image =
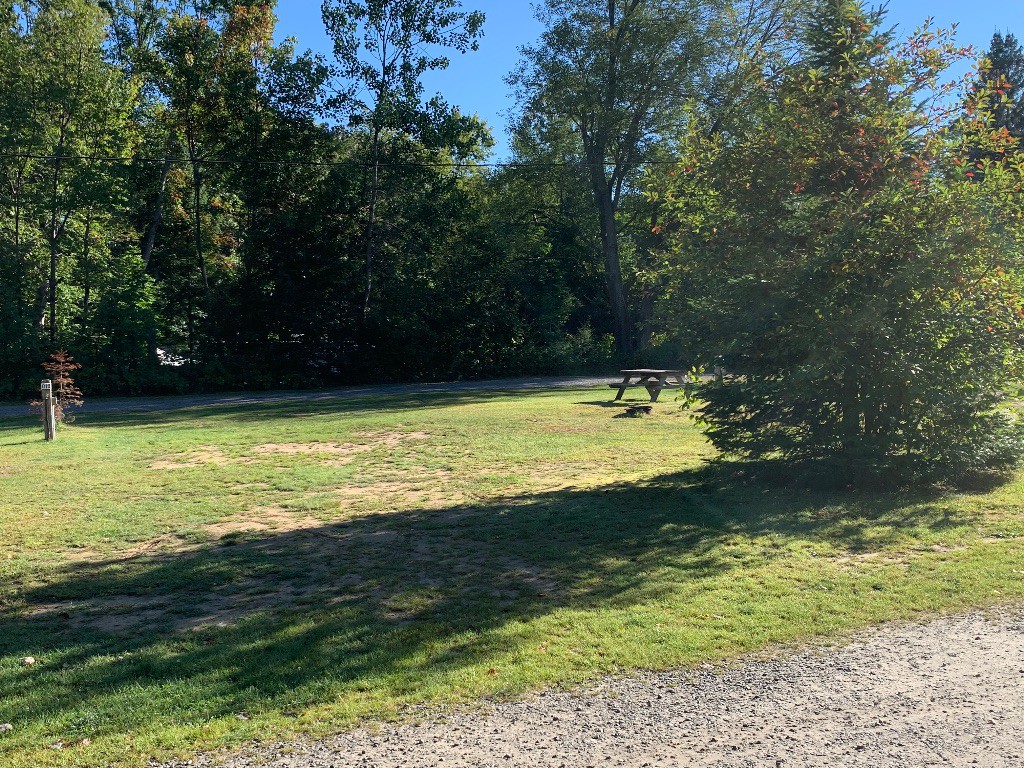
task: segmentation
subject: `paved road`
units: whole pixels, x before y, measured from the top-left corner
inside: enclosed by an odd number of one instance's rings
[[[1021,768],[1024,764],[1024,615],[1019,608],[987,616],[971,615],[881,629],[840,650],[808,651],[770,661],[750,662],[725,672],[670,673],[607,681],[587,692],[552,692],[520,702],[498,705],[482,713],[466,712],[421,725],[390,726],[347,733],[327,741],[257,746],[242,755],[198,758],[163,768],[438,768],[594,768],[601,765],[637,768],[917,768],[921,766],[980,766],[984,768]]]
[[[105,399],[87,400],[80,413],[165,411],[198,406],[241,406],[285,402],[314,402],[342,398],[451,392],[518,390],[604,386],[617,377],[613,375],[599,378],[589,377],[529,378],[439,383],[366,386],[310,391],[282,391],[276,392]],[[0,419],[29,415],[27,404],[0,404]]]

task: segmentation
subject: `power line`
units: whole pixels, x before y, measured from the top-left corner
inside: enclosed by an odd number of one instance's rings
[[[325,167],[351,167],[372,168],[375,164],[368,161],[348,161],[281,160],[244,158],[198,158],[194,160],[176,157],[113,156],[24,153],[0,153],[0,159],[36,160],[51,161],[60,160],[130,164],[134,162],[147,163],[166,163],[190,165],[239,165]],[[613,162],[597,163],[583,161],[575,162],[515,162],[474,163],[431,161],[388,161],[377,163],[377,167],[411,168],[492,169],[515,168],[557,168],[604,167],[613,166]],[[678,160],[643,160],[631,164],[635,167],[670,165],[680,164]]]

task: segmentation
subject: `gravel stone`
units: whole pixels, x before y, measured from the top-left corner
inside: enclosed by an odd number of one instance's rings
[[[434,714],[434,719],[415,724],[375,725],[322,741],[255,745],[240,754],[208,755],[158,768],[424,768],[506,768],[585,768],[589,766],[759,768],[959,766],[1024,767],[1024,609],[1007,609],[934,620],[928,623],[893,625],[860,635],[843,648],[813,648],[728,667],[604,679],[587,689],[573,692],[547,691],[518,702],[495,704],[484,710]]]

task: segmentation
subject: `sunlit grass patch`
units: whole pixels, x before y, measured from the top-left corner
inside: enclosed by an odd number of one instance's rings
[[[43,445],[29,421],[0,424],[0,722],[15,726],[0,736],[0,761],[5,765],[142,765],[146,759],[262,738],[334,731],[367,717],[393,717],[410,704],[449,705],[551,685],[570,685],[601,674],[711,662],[786,642],[843,632],[873,622],[1011,600],[1024,596],[1024,487],[1019,479],[983,494],[813,492],[739,481],[727,466],[708,467],[709,448],[673,402],[659,403],[652,417],[625,420],[601,403],[607,392],[564,392],[470,393],[83,418],[55,444]],[[200,451],[224,458],[217,461],[182,460]]]

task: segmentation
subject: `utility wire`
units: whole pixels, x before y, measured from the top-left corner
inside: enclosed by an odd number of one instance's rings
[[[61,160],[115,163],[161,163],[211,165],[254,165],[324,167],[352,167],[373,168],[375,163],[365,161],[337,161],[281,160],[241,158],[234,159],[216,158],[199,159],[133,156],[57,155],[30,153],[0,153],[0,159],[40,160],[49,161]],[[615,163],[569,162],[520,162],[470,163],[460,162],[388,161],[377,163],[377,167],[443,168],[476,169],[525,168],[573,168],[599,166],[606,167]],[[633,163],[634,167],[680,164],[678,160],[646,160]]]

